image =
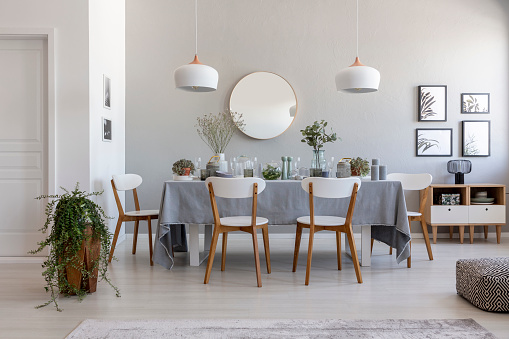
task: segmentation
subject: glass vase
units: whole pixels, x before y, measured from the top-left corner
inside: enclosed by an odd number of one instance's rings
[[[326,162],[325,157],[324,150],[313,150],[313,154],[311,166],[310,171],[310,176],[313,177],[321,177],[326,170]]]

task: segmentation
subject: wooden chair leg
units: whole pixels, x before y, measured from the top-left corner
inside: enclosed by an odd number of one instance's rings
[[[341,247],[341,233],[342,232],[338,231],[336,233],[336,240],[337,254],[338,270],[340,270],[342,269]]]
[[[486,240],[488,237],[488,227],[486,224],[484,227],[484,236]]]
[[[432,251],[430,244],[429,236],[427,228],[427,225],[424,219],[422,217],[420,220],[423,234],[428,254],[429,260],[433,260],[433,256]]]
[[[453,226],[449,226],[449,236],[451,240],[453,237]]]
[[[264,244],[265,257],[266,259],[267,273],[270,274],[271,272],[270,254],[269,239],[268,229],[268,225],[264,225],[262,229],[263,238]]]
[[[297,225],[296,232],[295,247],[294,252],[294,256],[292,272],[296,272],[297,262],[298,262],[298,258],[300,247],[302,231],[302,226],[298,224]]]
[[[222,248],[221,267],[221,271],[225,271],[225,262],[227,246],[227,240],[228,234],[227,232],[223,232],[222,235]]]
[[[153,266],[153,250],[152,237],[151,222],[151,218],[149,215],[147,219],[148,225],[149,248],[150,262],[150,266]]]
[[[346,227],[346,234],[349,242],[351,253],[352,258],[355,270],[358,283],[363,283],[362,278],[360,270],[360,266],[358,258],[357,253],[356,247],[351,226],[347,226],[349,227]]]
[[[305,284],[306,286],[309,285],[309,280],[310,272],[312,257],[312,253],[314,238],[314,229],[310,228],[309,238],[308,249],[307,262],[306,269]]]
[[[460,243],[463,244],[464,240],[464,225],[460,225],[459,227],[458,225],[459,233]]]
[[[251,231],[252,233],[253,245],[255,261],[255,266],[257,279],[257,283],[258,287],[262,287],[261,276],[260,267],[259,254],[257,236],[257,231],[255,227],[256,226],[253,226]]]
[[[123,220],[119,215],[119,217],[116,227],[113,239],[111,245],[111,247],[108,262],[111,262],[114,252],[116,244]]]
[[[204,280],[204,284],[208,284],[210,277],[216,249],[217,244],[219,235],[219,230],[220,226],[215,225],[214,230],[211,242],[208,260],[207,265],[206,272]]]
[[[389,249],[389,254],[392,255],[393,253],[393,249],[391,245]]]
[[[500,244],[501,238],[501,229],[502,225],[496,225],[496,232],[497,240],[497,244]]]
[[[435,243],[436,245],[437,237],[438,226],[432,226],[433,241],[434,245]]]
[[[407,259],[407,268],[411,268],[411,252],[410,255]],[[409,229],[411,233],[411,221],[409,217]],[[411,251],[412,243],[410,239],[409,243],[410,253]]]
[[[374,243],[374,238],[371,238],[371,243],[370,252],[370,256],[372,254]]]
[[[139,220],[136,220],[134,226],[133,238],[132,253],[133,255],[136,254],[137,243],[138,233],[139,224]]]

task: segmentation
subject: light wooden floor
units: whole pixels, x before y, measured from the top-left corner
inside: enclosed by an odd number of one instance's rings
[[[288,318],[319,319],[323,318],[366,319],[406,318],[418,319],[472,318],[501,338],[509,338],[509,314],[488,313],[477,309],[455,293],[455,261],[460,258],[507,256],[509,252],[509,240],[504,238],[499,246],[493,237],[487,240],[476,238],[474,244],[459,244],[458,240],[439,239],[433,247],[434,261],[428,261],[424,244],[419,238],[413,243],[413,267],[407,270],[405,261],[397,266],[394,256],[389,256],[387,246],[376,242],[371,267],[362,267],[363,284],[357,284],[351,259],[343,255],[343,271],[336,270],[335,239],[316,239],[309,287],[304,285],[307,239],[303,239],[298,271],[292,274],[293,239],[271,239],[272,274],[267,275],[262,268],[263,288],[257,288],[250,240],[230,238],[226,272],[220,272],[220,255],[217,255],[209,286],[203,284],[205,264],[199,267],[188,267],[187,253],[177,253],[176,267],[170,272],[159,266],[149,267],[147,241],[139,240],[138,253],[134,256],[130,254],[130,239],[117,247],[116,254],[120,261],[111,265],[109,270],[112,280],[121,289],[122,297],[116,298],[113,290],[103,282],[98,284],[98,291],[79,304],[75,298],[64,298],[59,301],[64,312],[58,312],[51,306],[37,310],[33,307],[48,300],[43,288],[44,282],[39,264],[0,264],[0,338],[63,338],[83,320],[89,318],[114,319],[154,319],[158,318],[181,319],[225,318]]]

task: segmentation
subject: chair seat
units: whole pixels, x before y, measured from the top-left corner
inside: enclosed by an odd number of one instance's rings
[[[252,217],[250,216],[236,216],[232,217],[228,217],[220,218],[220,221],[221,225],[226,226],[249,226],[251,225]],[[268,219],[263,217],[256,217],[256,225],[259,225],[268,224]]]
[[[337,226],[344,225],[346,221],[346,219],[342,217],[332,216],[316,216],[314,217],[315,225],[322,226]],[[310,216],[302,216],[304,217],[299,217],[297,220],[298,223],[310,225]]]
[[[158,216],[159,212],[159,210],[141,210],[139,211],[130,211],[125,213],[126,216]]]
[[[407,211],[407,215],[410,216],[421,216],[422,214],[418,212]]]

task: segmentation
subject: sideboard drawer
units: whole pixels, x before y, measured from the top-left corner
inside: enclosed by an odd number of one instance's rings
[[[504,224],[506,219],[505,214],[506,209],[504,205],[470,205],[469,208],[469,222],[474,224],[491,223],[497,223]]]
[[[431,206],[431,224],[469,224],[469,211],[468,213],[469,206],[455,206],[452,205],[448,206]]]

